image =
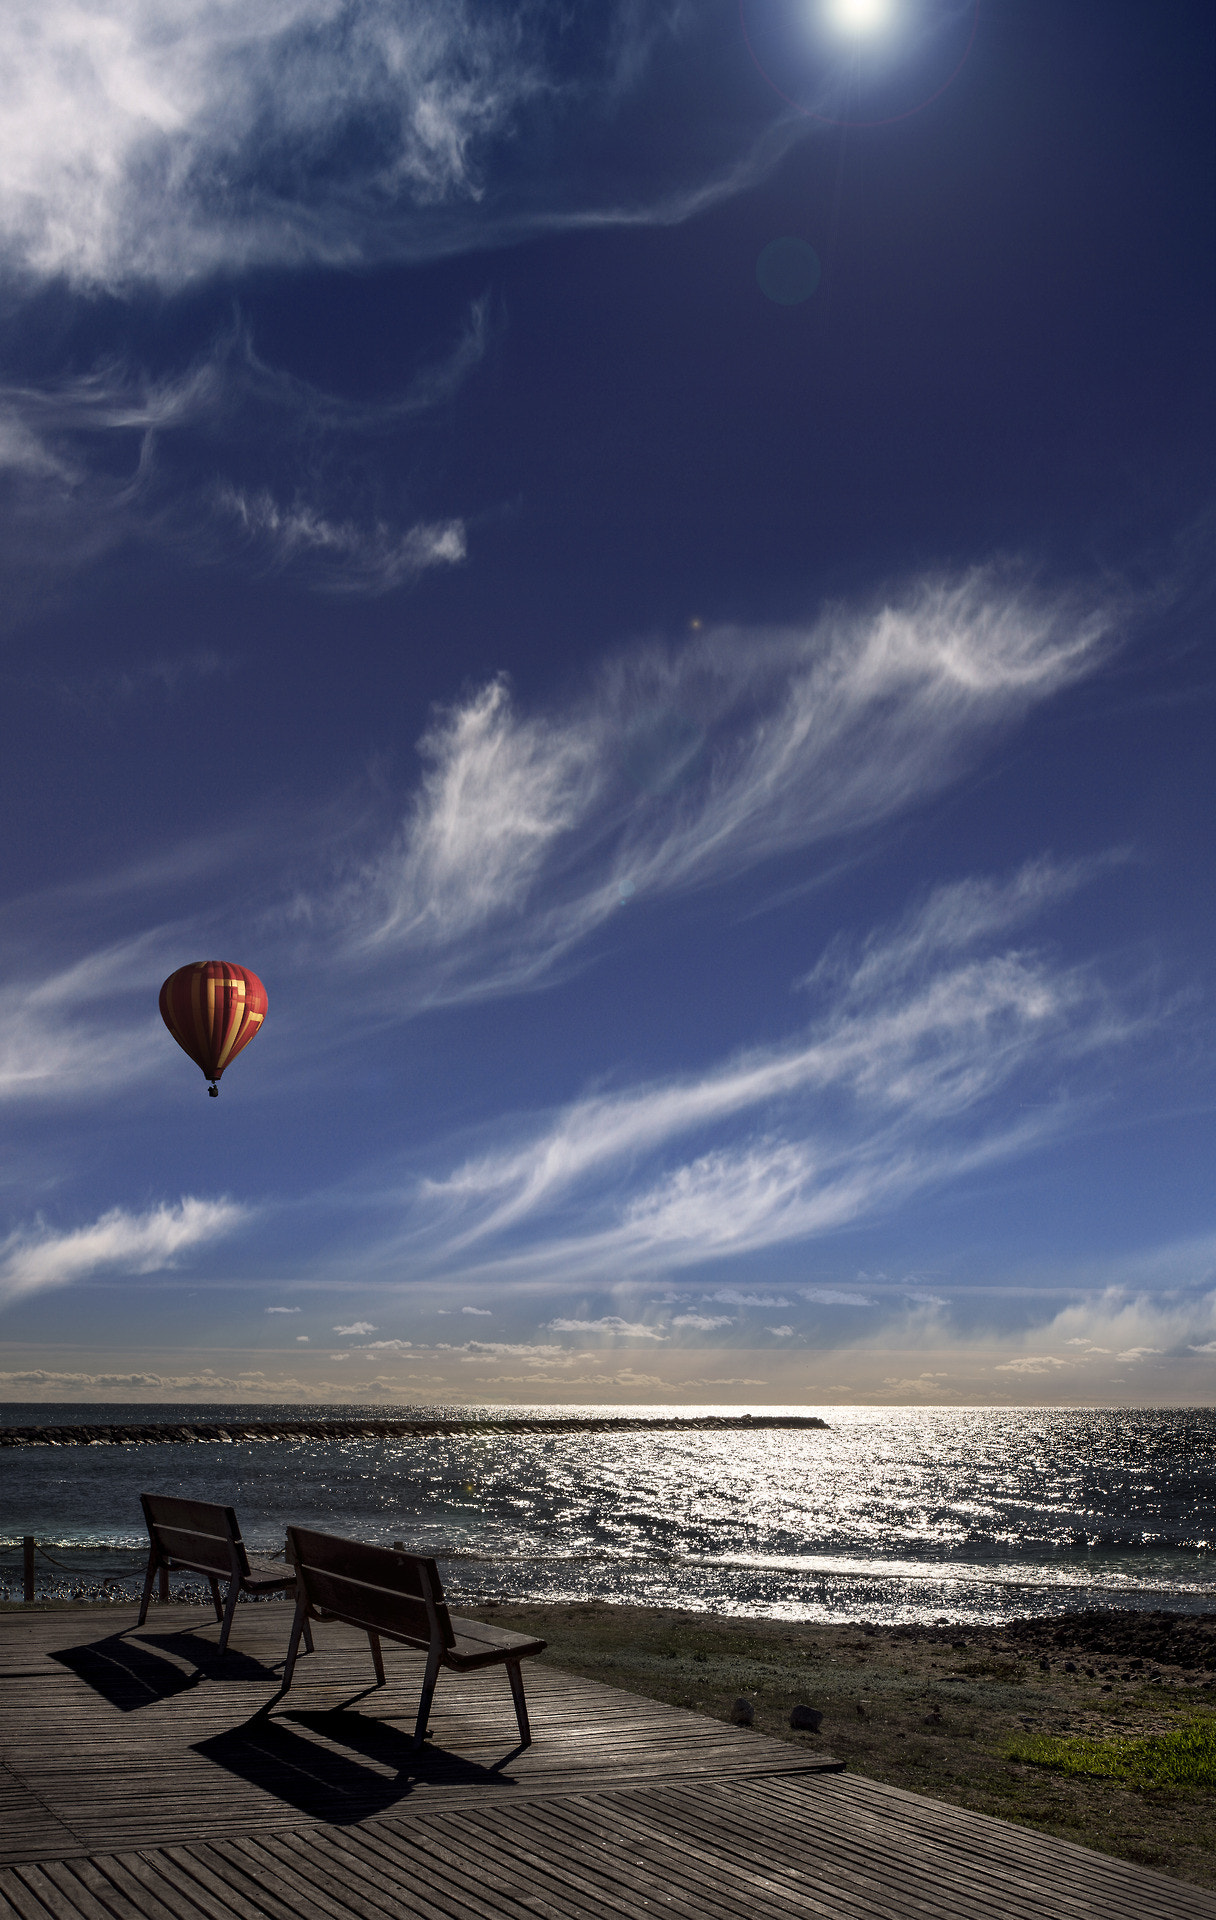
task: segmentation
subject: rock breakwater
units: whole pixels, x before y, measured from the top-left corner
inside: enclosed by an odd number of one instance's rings
[[[823,1419],[813,1416],[732,1415],[658,1418],[560,1416],[552,1418],[350,1419],[215,1423],[211,1422],[171,1421],[140,1424],[76,1424],[0,1426],[0,1447],[229,1443],[259,1441],[450,1437],[489,1434],[509,1436],[644,1432],[795,1431],[828,1427]]]

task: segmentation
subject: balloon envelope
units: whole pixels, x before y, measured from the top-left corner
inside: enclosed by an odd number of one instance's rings
[[[216,1083],[226,1068],[257,1033],[268,1009],[268,996],[260,979],[245,967],[222,961],[201,961],[178,968],[162,985],[158,1002],[163,1020],[180,1047],[197,1063],[208,1080]]]

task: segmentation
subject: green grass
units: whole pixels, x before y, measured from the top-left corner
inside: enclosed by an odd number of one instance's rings
[[[1067,1775],[1108,1778],[1134,1788],[1157,1788],[1173,1790],[1209,1790],[1216,1786],[1216,1715],[1200,1715],[1167,1733],[1144,1738],[1099,1740],[1082,1737],[1027,1736],[1011,1743],[1006,1751],[1009,1759]]]

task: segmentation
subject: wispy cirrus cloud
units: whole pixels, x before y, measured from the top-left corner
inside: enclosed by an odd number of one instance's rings
[[[276,568],[285,568],[300,560],[329,563],[329,576],[324,583],[333,591],[348,593],[385,592],[414,579],[432,567],[462,563],[468,551],[463,520],[416,524],[403,532],[380,521],[367,525],[330,519],[307,503],[280,504],[267,489],[252,495],[226,486],[217,495],[220,508],[229,512],[251,545],[261,549]]]
[[[95,950],[74,963],[14,981],[0,989],[0,1101],[69,1100],[91,1097],[105,1085],[129,1084],[156,1072],[163,1032],[152,1000],[165,973],[160,934],[151,934]],[[143,994],[145,1006],[132,1019],[115,1018],[115,1003]]]
[[[0,122],[0,236],[10,273],[118,288],[147,281],[172,290],[200,277],[311,261],[346,267],[383,259],[422,259],[519,237],[563,223],[676,220],[761,173],[808,124],[768,103],[724,112],[714,95],[703,98],[699,141],[648,142],[649,169],[639,175],[629,105],[657,86],[676,122],[700,31],[696,13],[674,2],[641,10],[630,0],[592,0],[580,12],[575,65],[566,11],[556,4],[415,0],[281,0],[253,9],[228,0],[115,0],[89,10],[65,0],[13,0],[0,16],[4,114]]]
[[[399,1022],[428,1006],[543,988],[591,956],[603,928],[625,942],[637,909],[732,881],[778,858],[840,847],[912,806],[969,766],[994,734],[1101,662],[1118,616],[1066,594],[1042,596],[998,568],[913,583],[870,608],[828,610],[800,631],[713,632],[682,648],[643,648],[620,655],[572,702],[521,713],[500,679],[438,715],[422,743],[423,772],[395,827],[378,807],[260,820],[258,834],[189,845],[112,882],[90,881],[72,903],[72,925],[123,891],[208,869],[207,915],[194,917],[190,944],[220,940],[230,919],[248,927],[250,875],[258,869],[259,950],[277,978],[306,977],[313,993],[338,972],[365,982],[346,1018]],[[900,932],[855,949],[836,943],[805,984],[843,1009],[895,992],[898,968],[910,1020],[917,972],[931,965],[959,1020],[969,991],[1010,1001],[1034,990],[1028,966],[987,958],[980,975],[961,965],[947,990],[941,957],[986,940],[1103,869],[1035,862],[1008,881],[962,880],[917,907]],[[103,1018],[89,977],[115,971],[105,947],[66,971],[53,1008],[40,983],[13,989],[11,1019],[0,1002],[0,1052],[16,1062],[0,1091],[85,1092],[153,1057],[158,1029],[144,1014],[137,1042],[111,1003]],[[704,1119],[753,1104],[750,1090],[801,1074],[792,1058],[707,1079],[696,1099]],[[160,984],[171,948],[163,928],[136,942],[144,960],[122,983]],[[553,1148],[555,1178],[583,1152],[577,1114]],[[647,1102],[642,1141],[666,1130],[664,1095]],[[223,859],[240,869],[240,889],[225,910]],[[45,907],[61,939],[69,901],[57,894]],[[628,1139],[633,1114],[621,1109],[621,1140]],[[197,910],[198,886],[180,893]]]
[[[60,1232],[41,1223],[14,1231],[0,1245],[0,1306],[32,1293],[76,1282],[98,1271],[113,1270],[128,1274],[148,1274],[172,1267],[181,1255],[233,1231],[251,1218],[249,1209],[228,1199],[207,1200],[186,1196],[175,1205],[167,1203],[138,1215],[115,1207],[89,1225]]]
[[[354,872],[325,907],[341,926],[348,953],[369,962],[397,953],[430,972],[426,991],[436,1000],[523,988],[541,980],[622,908],[729,880],[783,854],[833,842],[887,820],[957,778],[994,733],[1096,666],[1119,618],[1113,606],[1085,604],[1071,593],[1045,594],[1000,568],[917,581],[870,609],[829,608],[801,631],[716,630],[679,649],[638,649],[609,664],[583,698],[558,711],[520,713],[501,679],[439,715],[421,745],[427,771],[393,843]],[[999,912],[1026,911],[1049,881],[1026,879],[1027,901],[1010,905],[979,897],[938,904],[944,925],[921,936],[938,948]]]
[[[185,370],[158,374],[117,359],[37,385],[0,384],[0,476],[12,568],[42,590],[52,564],[58,578],[129,538],[158,544],[200,564],[243,564],[256,571],[290,571],[305,584],[329,592],[377,594],[407,583],[432,567],[458,565],[466,556],[466,529],[460,516],[418,519],[390,473],[404,434],[453,397],[483,359],[492,330],[487,301],[471,305],[455,340],[439,358],[425,362],[401,390],[372,402],[335,396],[260,358],[243,323],[234,324]]]
[[[468,1272],[563,1271],[576,1281],[597,1268],[619,1274],[667,1269],[822,1233],[883,1209],[913,1192],[1040,1144],[1063,1118],[1061,1103],[1009,1104],[1009,1090],[1074,1071],[1130,1041],[1150,1016],[1120,1008],[1088,968],[1059,966],[1034,951],[959,952],[959,926],[936,893],[889,935],[886,947],[868,941],[856,974],[840,980],[811,1027],[783,1046],[743,1053],[708,1073],[578,1100],[527,1141],[466,1162],[445,1179],[423,1184],[420,1221],[431,1211],[432,1257]],[[869,1297],[844,1289],[808,1288],[805,1297],[818,1304],[867,1305]],[[1017,875],[1004,888],[1008,897],[1039,898]],[[975,943],[989,926],[990,915],[976,924]]]

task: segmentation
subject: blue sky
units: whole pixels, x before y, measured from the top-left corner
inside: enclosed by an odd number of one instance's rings
[[[1199,3],[793,0],[441,6],[422,0],[13,1],[0,22],[0,674],[6,863],[0,921],[0,1398],[1176,1403],[1210,1399],[1216,1368],[1212,958],[1212,11]],[[214,1100],[158,1020],[161,979],[198,957],[237,960],[266,981],[270,1013]]]

